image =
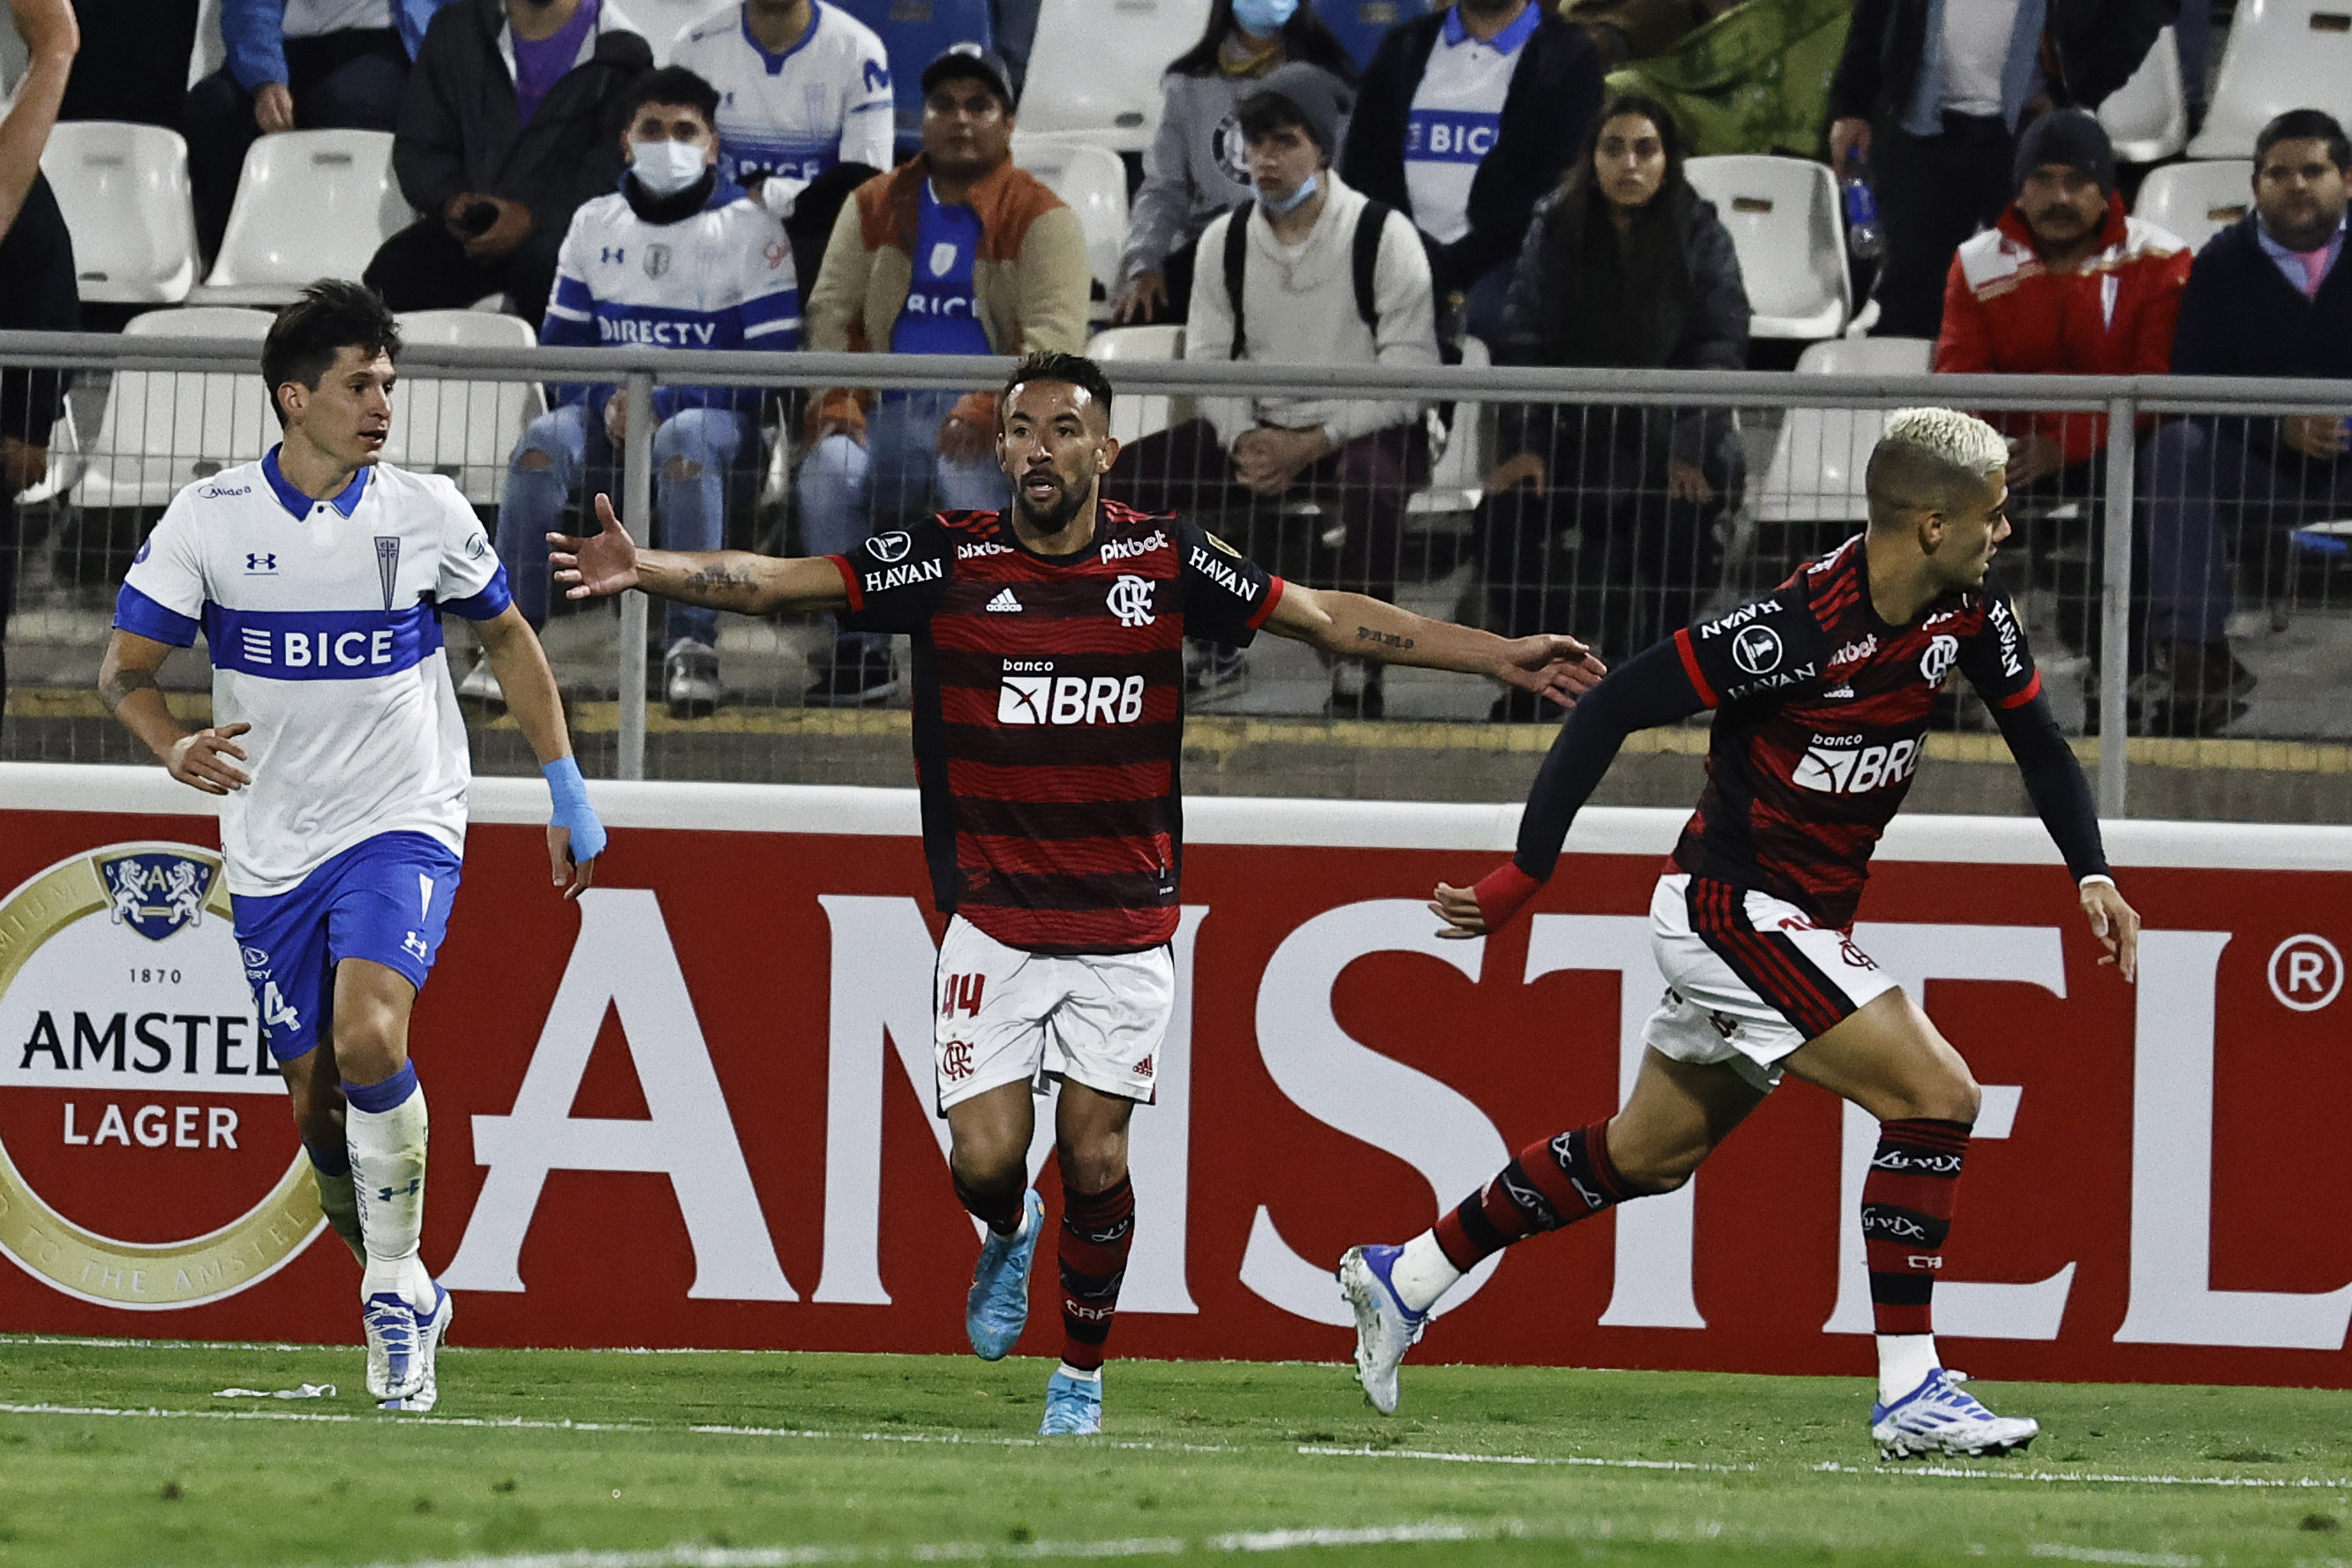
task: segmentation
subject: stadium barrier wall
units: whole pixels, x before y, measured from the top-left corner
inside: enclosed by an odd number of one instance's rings
[[[974,1232],[950,1193],[931,1099],[932,915],[911,795],[898,791],[599,782],[590,789],[615,836],[593,892],[571,906],[549,888],[536,783],[480,779],[463,890],[412,1039],[436,1123],[425,1257],[460,1295],[460,1343],[957,1352]],[[1855,940],[1918,995],[1988,1087],[1937,1311],[1950,1359],[1983,1376],[2351,1386],[2352,1087],[2341,1014],[2352,829],[2116,821],[2107,830],[2122,887],[2147,919],[2137,988],[2101,966],[2055,855],[2030,820],[1912,818],[1888,835]],[[1602,1114],[1630,1082],[1657,991],[1643,915],[1679,812],[1593,810],[1528,920],[1484,941],[1441,942],[1423,902],[1436,879],[1470,880],[1510,844],[1515,808],[1205,799],[1192,804],[1176,1015],[1151,1106],[1134,1124],[1139,1234],[1113,1351],[1144,1357],[1343,1358],[1351,1340],[1328,1269],[1349,1243],[1410,1235],[1484,1181],[1515,1147]],[[352,1264],[321,1226],[228,927],[209,802],[152,769],[11,764],[1,769],[0,1116],[0,1320],[10,1331],[341,1342],[352,1333]],[[1428,1359],[1828,1374],[1865,1372],[1870,1319],[1854,1210],[1874,1131],[1861,1113],[1794,1083],[1776,1093],[1687,1188],[1511,1251],[1424,1342]],[[1040,1261],[1027,1354],[1056,1348],[1051,1264]]]

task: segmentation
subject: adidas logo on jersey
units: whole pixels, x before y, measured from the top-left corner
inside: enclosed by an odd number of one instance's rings
[[[1023,612],[1024,607],[1009,587],[1001,591],[986,603],[985,610],[990,612],[1000,612],[1008,613]]]
[[[1905,782],[1915,771],[1924,742],[1922,738],[1909,738],[1885,745],[1858,747],[1853,744],[1860,737],[1838,737],[1842,745],[1814,745],[1809,748],[1793,771],[1791,781],[1798,788],[1825,793],[1858,794]]]

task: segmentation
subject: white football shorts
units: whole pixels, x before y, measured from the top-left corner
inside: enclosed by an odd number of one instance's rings
[[[1070,1080],[1106,1094],[1150,1103],[1153,1097],[1157,1057],[1162,1047],[1175,998],[1172,956],[1167,945],[1131,954],[1063,956],[1034,954],[1002,944],[959,915],[952,916],[940,951],[935,981],[935,1058],[938,1112],[1003,1084],[1026,1081],[1042,1095],[1051,1081]]]
[[[1644,1027],[1644,1043],[1669,1058],[1697,1063],[1727,1063],[1760,1090],[1778,1084],[1782,1059],[1897,984],[1853,943],[1849,933],[1818,925],[1795,905],[1759,890],[1678,873],[1660,878],[1651,907],[1653,953],[1669,988]]]

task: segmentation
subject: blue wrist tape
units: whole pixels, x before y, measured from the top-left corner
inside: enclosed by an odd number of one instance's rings
[[[584,780],[574,758],[568,757],[545,764],[541,769],[550,788],[552,803],[551,825],[569,830],[571,853],[575,862],[590,861],[603,852],[608,837],[588,800]]]

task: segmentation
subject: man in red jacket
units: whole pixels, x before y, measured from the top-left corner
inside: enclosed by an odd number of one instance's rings
[[[1956,373],[2155,375],[2168,372],[2175,326],[2193,255],[2180,238],[2126,214],[2116,187],[2113,148],[2095,115],[2062,109],[2036,120],[2021,140],[2015,162],[2014,199],[1995,225],[1961,244],[1949,267],[1935,371]],[[2032,527],[2033,515],[2073,502],[2095,549],[2105,476],[2105,416],[2094,413],[2008,412],[1983,416],[2010,439],[2009,484],[2021,526]],[[2087,595],[2061,595],[2062,640],[2081,648],[2088,642],[2089,601]]]

